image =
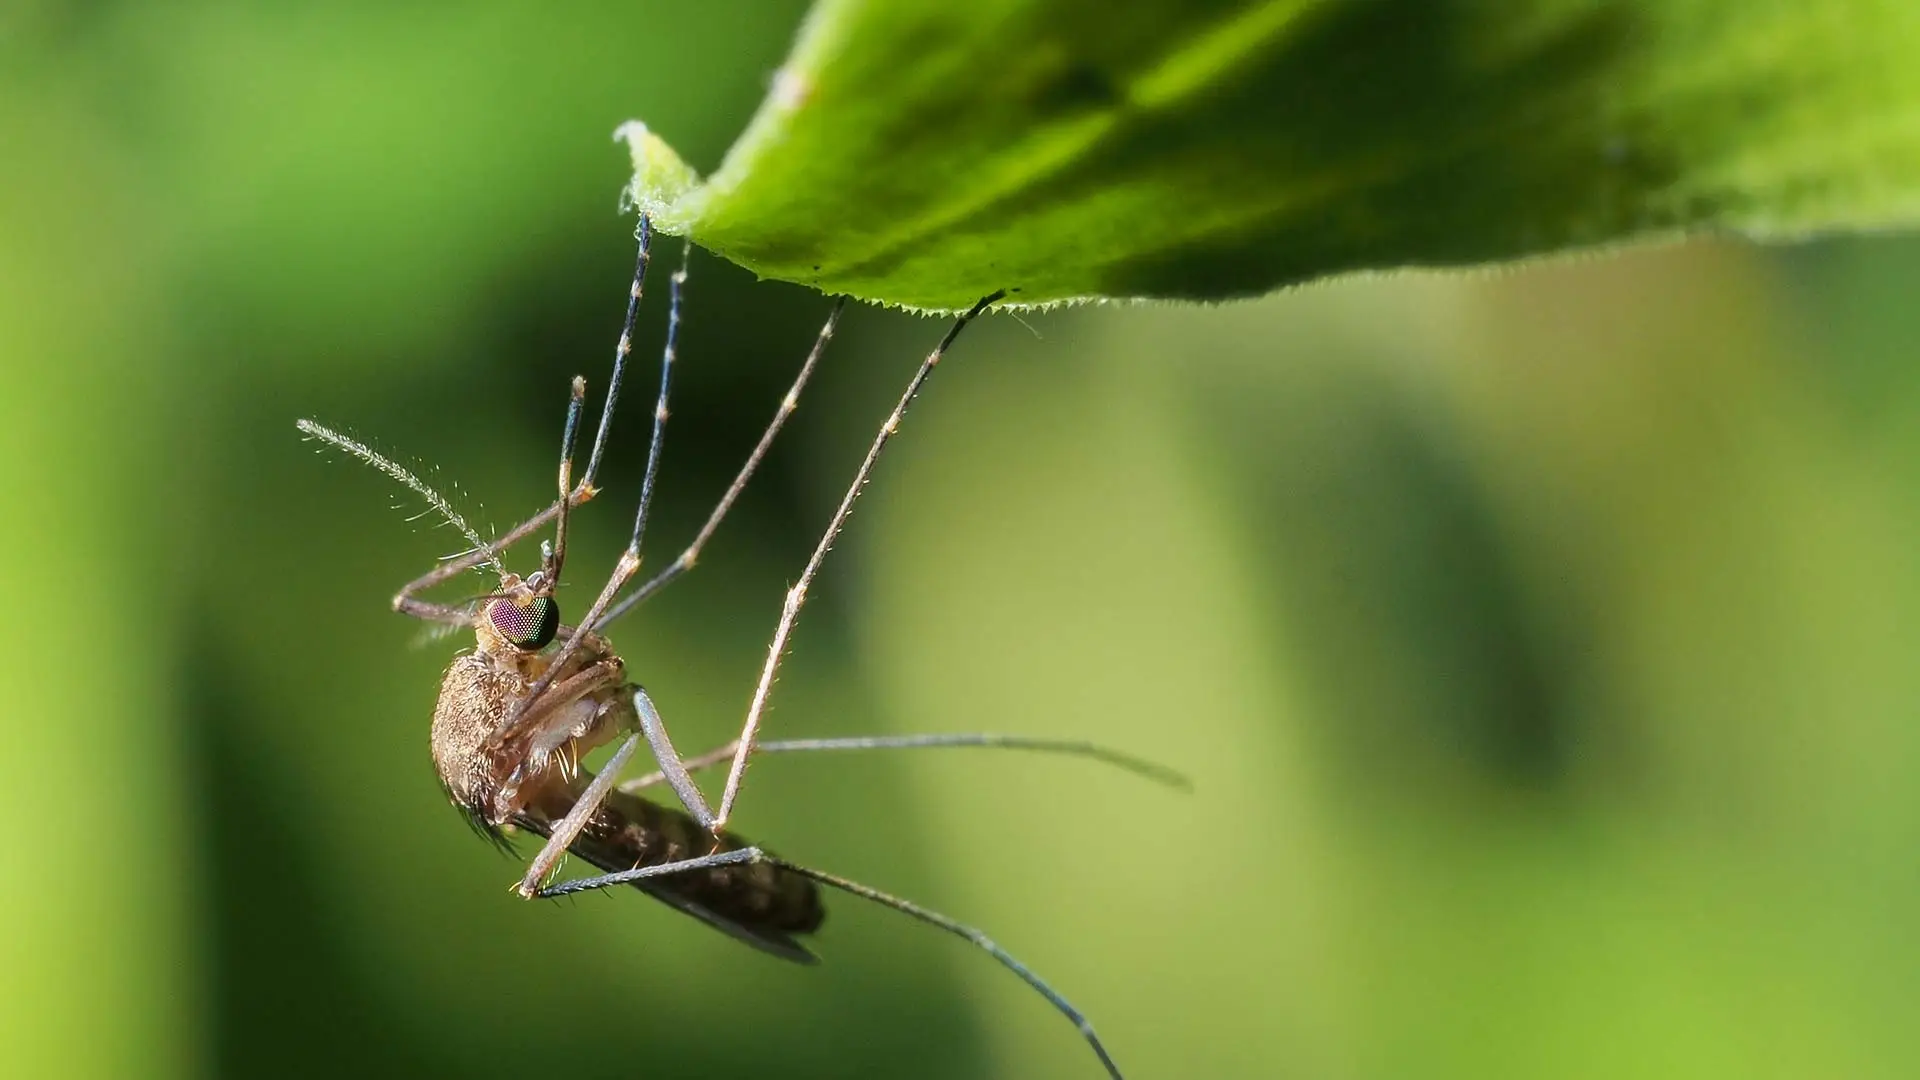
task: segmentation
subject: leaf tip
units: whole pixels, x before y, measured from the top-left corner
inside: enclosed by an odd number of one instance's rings
[[[700,176],[674,149],[639,120],[629,120],[615,129],[613,140],[626,143],[631,157],[633,174],[621,197],[622,210],[633,209],[648,215],[659,230],[670,234],[684,234],[692,224],[680,207],[681,201],[701,184]]]

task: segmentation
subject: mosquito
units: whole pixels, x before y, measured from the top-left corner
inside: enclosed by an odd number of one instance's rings
[[[431,728],[430,749],[446,793],[479,833],[505,848],[509,828],[546,838],[513,891],[537,900],[627,884],[771,956],[811,965],[817,958],[799,939],[818,930],[824,918],[820,885],[863,898],[967,940],[1024,981],[1073,1023],[1113,1080],[1122,1075],[1086,1017],[1034,972],[980,931],[937,912],[864,884],[784,859],[726,828],[748,762],[753,754],[982,746],[1085,756],[1182,789],[1186,778],[1162,766],[1085,741],[979,733],[775,740],[757,738],[768,694],[809,587],[905,413],[962,330],[1004,294],[990,294],[957,319],[918,367],[872,444],[795,584],[789,589],[739,737],[708,753],[682,759],[647,691],[631,679],[603,631],[612,622],[692,568],[793,412],[838,323],[846,298],[836,301],[771,422],[694,538],[672,562],[623,596],[638,572],[666,425],[690,245],[670,280],[669,318],[649,448],[631,539],[602,590],[577,624],[563,624],[555,594],[564,568],[571,512],[594,497],[651,257],[652,223],[642,214],[636,232],[638,252],[625,319],[591,451],[577,483],[573,475],[575,447],[586,399],[585,378],[573,379],[562,434],[557,501],[494,540],[484,540],[448,499],[406,468],[361,441],[304,418],[297,429],[378,469],[410,489],[464,537],[470,547],[402,587],[391,602],[396,611],[440,626],[472,628],[476,646],[453,660],[444,677]],[[498,582],[488,594],[458,605],[430,601],[421,594],[468,571],[485,568]],[[505,552],[552,523],[552,538],[541,542],[539,567],[523,577],[506,569]],[[731,764],[717,814],[690,775],[723,762]],[[552,878],[569,852],[604,872],[596,876],[555,883]],[[644,741],[658,768],[645,776],[618,782]],[[677,795],[681,810],[648,801],[636,793],[664,782]],[[613,743],[615,749],[597,773],[581,764],[588,753]]]

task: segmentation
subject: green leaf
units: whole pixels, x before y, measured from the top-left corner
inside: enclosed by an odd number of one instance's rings
[[[658,222],[763,275],[891,304],[951,311],[1003,286],[1017,304],[1128,297],[1222,298],[1254,294],[1328,274],[1419,265],[1467,265],[1686,230],[1723,229],[1763,237],[1907,224],[1920,214],[1920,4],[1910,0],[1540,0],[1527,4],[1442,0],[988,0],[963,4],[827,0],[814,9],[761,110],[706,183],[639,125],[623,129],[636,155],[634,197]]]

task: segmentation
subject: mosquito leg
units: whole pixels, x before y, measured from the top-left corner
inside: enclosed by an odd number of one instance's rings
[[[523,709],[515,723],[503,735],[508,739],[533,730],[559,709],[604,687],[617,684],[625,678],[624,667],[621,661],[615,658],[605,658],[583,668],[553,686],[536,702]]]
[[[497,563],[500,554],[544,527],[565,509],[583,504],[599,493],[595,484],[623,380],[626,361],[631,351],[631,337],[641,300],[650,259],[652,232],[650,219],[642,213],[635,231],[638,249],[626,316],[587,468],[578,485],[569,494],[492,541],[475,544],[473,549],[452,559],[442,561],[426,573],[403,586],[393,599],[394,610],[430,621],[464,622],[467,614],[459,608],[417,600],[416,595],[483,563]]]
[[[529,898],[553,898],[620,885],[643,879],[689,873],[731,865],[771,862],[773,858],[754,847],[745,847],[676,861],[639,867],[634,869],[564,882],[555,885],[538,888]],[[638,743],[638,736],[634,736],[622,747],[629,750]],[[575,837],[584,826],[583,822],[574,829]],[[596,781],[609,773],[604,769]],[[571,810],[564,824],[574,816]],[[559,826],[555,827],[555,836],[559,836]],[[546,847],[554,846],[551,839]]]
[[[450,605],[421,600],[416,597],[397,595],[393,602],[395,611],[423,621],[447,624],[456,626],[470,623],[472,618],[471,608],[461,605]]]
[[[811,350],[771,421],[740,470],[691,543],[665,568],[610,608],[595,623],[595,629],[603,628],[620,617],[695,565],[701,552],[730,510],[761,463],[788,417],[796,410],[800,397],[835,330],[846,301],[846,297],[838,297]]]
[[[626,363],[632,349],[632,336],[643,295],[645,278],[649,267],[652,232],[650,218],[643,213],[639,215],[635,236],[638,246],[635,269],[630,289],[629,301],[616,351],[614,365],[594,442],[581,483],[582,488],[591,490],[597,477],[609,436],[614,406],[622,386]]]
[[[681,762],[681,772],[689,773],[708,768],[723,761],[730,760],[737,742],[730,742],[722,746]],[[622,783],[619,788],[623,793],[632,794],[668,781],[668,772],[663,768]],[[684,806],[687,801],[683,796],[681,801]],[[675,785],[676,794],[679,788]]]
[[[947,733],[760,741],[755,748],[755,754],[802,752],[967,747],[1022,750],[1084,757],[1131,772],[1177,790],[1192,791],[1192,782],[1185,774],[1155,762],[1083,740],[1052,739],[990,733]],[[729,760],[738,749],[738,739],[680,763],[687,774]],[[664,769],[622,783],[619,790],[631,794],[668,780]]]
[[[838,298],[791,387],[753,451],[691,544],[665,570],[609,612],[606,606],[638,570],[640,547],[645,528],[662,443],[685,276],[685,264],[672,278],[668,341],[663,357],[660,391],[640,503],[630,544],[605,588],[558,653],[552,669],[530,687],[529,700],[539,696],[581,640],[694,565],[702,548],[718,527],[765,456],[786,419],[797,409],[798,399],[818,363],[844,309],[845,297]],[[636,687],[633,701],[644,734],[667,780],[690,815],[717,837],[718,826],[711,807],[687,773],[671,743],[662,718],[644,691]],[[496,744],[519,722],[511,713],[489,741]]]
[[[767,864],[889,908],[963,939],[985,952],[1035,990],[1076,1027],[1113,1080],[1123,1080],[1123,1076],[1086,1016],[1037,974],[981,931],[930,909],[857,882],[782,859],[753,846],[740,849],[561,883],[538,891],[540,898],[555,897],[666,875],[697,872],[734,864]]]
[[[546,587],[550,591],[556,586],[564,563],[569,519],[572,465],[575,439],[586,393],[586,383],[583,377],[577,376],[572,380],[568,411],[563,430],[562,450],[557,479],[558,498],[555,505],[559,508],[552,545],[543,558]]]
[[[439,604],[422,600],[416,595],[483,563],[496,562],[499,555],[553,521],[561,508],[558,501],[491,542],[441,563],[428,573],[404,586],[393,598],[392,605],[397,612],[428,621],[463,623],[470,621],[470,611],[463,606]],[[578,506],[589,500],[595,492],[578,487],[568,500],[568,506]]]
[[[664,429],[670,415],[668,407],[673,367],[677,357],[677,344],[682,318],[683,296],[693,244],[689,241],[683,247],[681,263],[670,279],[669,322],[662,356],[659,386],[638,508],[629,547],[637,554],[641,552],[663,447]],[[591,626],[593,620],[582,620]]]
[[[524,898],[530,899],[550,894],[542,886],[565,855],[567,850],[600,806],[639,744],[640,738],[637,734],[628,736],[576,800],[574,805],[562,819],[554,825],[546,842],[530,863],[521,881],[516,884],[515,891]]]
[[[808,590],[825,557],[845,525],[854,504],[869,479],[879,457],[940,360],[966,326],[1005,293],[998,291],[980,300],[954,323],[931,353],[920,365],[873,441],[852,482],[797,581],[789,590],[749,707],[723,793],[715,829],[723,828],[730,817],[753,746],[774,678]]]
[[[887,907],[967,941],[989,954],[993,959],[1028,984],[1076,1027],[1113,1080],[1123,1080],[1122,1074],[1086,1016],[1033,971],[981,931],[952,919],[936,911],[851,880],[803,866],[763,853],[763,861],[847,893]]]
[[[684,257],[682,265],[670,278],[670,305],[668,334],[662,357],[660,389],[641,498],[630,543],[620,557],[610,578],[592,605],[555,655],[551,666],[530,685],[527,698],[501,721],[490,737],[490,743],[497,744],[505,732],[516,724],[527,703],[537,699],[581,646],[612,599],[631,579],[640,566],[640,551],[662,444],[672,370],[675,358],[684,286],[687,274]],[[627,338],[623,334],[622,347],[627,348]]]
[[[688,774],[688,769],[671,743],[660,715],[644,689],[635,686],[632,699],[635,711],[641,725],[641,734],[645,737],[660,769],[657,775],[665,779],[690,815],[709,833],[718,836],[718,829],[710,805]]]

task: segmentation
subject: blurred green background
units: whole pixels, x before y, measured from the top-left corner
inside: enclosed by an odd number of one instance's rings
[[[1189,770],[1199,790],[1184,798],[1081,762],[979,753],[769,759],[752,772],[736,823],[786,854],[910,895],[987,929],[1089,1011],[1131,1077],[1907,1077],[1920,1070],[1916,756],[1920,668],[1920,380],[1911,377],[1920,244],[1878,237],[1775,250],[1705,243],[1480,274],[1356,279],[1229,308],[1113,307],[983,323],[940,371],[817,587],[768,721],[772,736],[986,729],[1095,738]],[[604,382],[632,258],[614,125],[639,115],[709,169],[757,102],[803,10],[799,3],[277,7],[203,2],[12,5],[0,23],[0,592],[12,601],[0,806],[15,835],[0,863],[0,1073],[9,1076],[1098,1076],[1071,1029],[983,955],[896,916],[836,897],[816,970],[777,964],[632,893],[531,906],[506,893],[519,868],[469,837],[431,776],[425,730],[451,640],[423,647],[386,599],[456,541],[407,519],[388,480],[299,441],[292,420],[313,415],[436,465],[473,515],[501,528],[547,500],[567,378]],[[940,325],[857,309],[773,458],[695,575],[619,626],[615,639],[690,751],[735,730],[781,599],[885,407]],[[663,562],[690,535],[775,406],[828,303],[697,255],[652,551]],[[644,364],[570,567],[576,608],[624,541],[652,375]],[[643,359],[665,324],[659,302],[642,321]]]

